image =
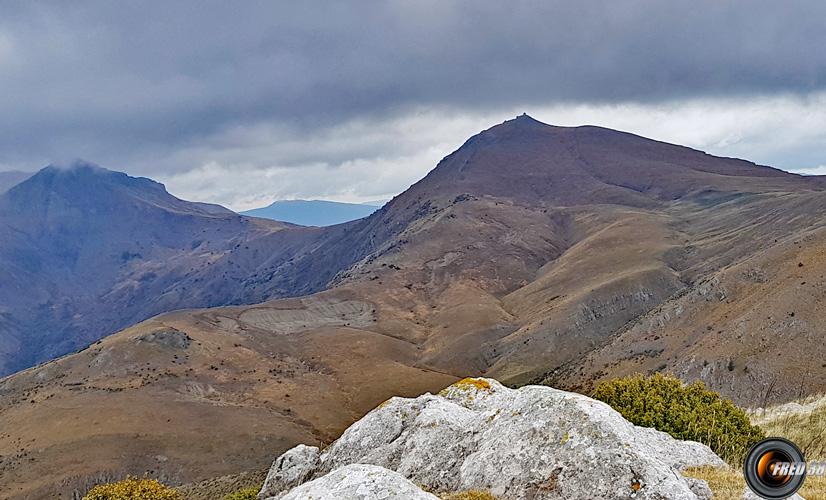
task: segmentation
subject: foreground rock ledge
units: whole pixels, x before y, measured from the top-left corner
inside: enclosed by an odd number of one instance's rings
[[[685,499],[710,498],[711,494],[705,482],[683,477],[679,472],[687,467],[704,466],[725,467],[724,462],[706,446],[697,442],[679,441],[662,432],[633,425],[606,404],[579,394],[538,386],[509,389],[492,379],[464,379],[436,395],[426,394],[413,399],[391,398],[348,428],[339,439],[322,452],[318,448],[300,445],[276,459],[258,497],[263,500],[303,498],[372,499],[411,498],[433,498],[418,486],[435,493],[476,490],[486,490],[501,499],[621,499]],[[359,463],[376,467],[344,469]],[[416,484],[415,495],[408,489]]]

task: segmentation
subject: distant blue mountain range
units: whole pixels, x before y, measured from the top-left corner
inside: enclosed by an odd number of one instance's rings
[[[239,212],[244,215],[264,218],[308,226],[328,226],[366,217],[380,208],[374,205],[346,203],[318,200],[284,200],[277,201],[266,207]]]

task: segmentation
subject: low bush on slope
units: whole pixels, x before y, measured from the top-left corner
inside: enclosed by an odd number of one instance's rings
[[[144,479],[128,478],[125,480],[96,486],[89,491],[83,500],[182,500],[183,497],[175,490],[162,484],[156,480],[152,479]]]
[[[257,494],[261,488],[249,487],[237,491],[226,496],[224,500],[257,500]]]
[[[649,377],[639,375],[602,382],[595,389],[593,397],[607,403],[631,422],[639,426],[650,427],[666,432],[677,439],[698,441],[707,445],[722,458],[733,465],[740,466],[749,447],[766,436],[762,429],[751,424],[745,412],[715,392],[708,390],[700,380],[688,385],[675,377],[656,374]]]

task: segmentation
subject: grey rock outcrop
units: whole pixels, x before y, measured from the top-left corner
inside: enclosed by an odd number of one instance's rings
[[[436,496],[426,492],[398,473],[375,465],[351,464],[340,468],[322,477],[301,485],[282,496],[278,500],[429,500],[439,500]]]
[[[653,429],[634,426],[606,404],[581,395],[539,386],[510,389],[491,379],[464,379],[436,395],[426,394],[415,399],[391,398],[346,430],[341,437],[315,458],[314,452],[306,447],[290,450],[275,461],[259,499],[276,498],[307,480],[321,478],[350,464],[372,464],[394,471],[428,490],[440,493],[475,489],[488,491],[501,499],[608,499],[627,498],[650,499],[688,499],[707,498],[708,488],[702,481],[685,479],[680,473],[683,468],[695,466],[725,467],[724,462],[707,447],[699,443],[680,441]]]
[[[696,496],[698,500],[711,500],[714,496],[707,482],[703,480],[695,478],[689,477],[683,478],[687,481],[691,490]]]
[[[292,487],[303,483],[307,480],[317,467],[320,453],[318,448],[304,445],[298,445],[277,458],[266,477],[261,493],[267,492],[267,495],[277,492],[285,491]]]

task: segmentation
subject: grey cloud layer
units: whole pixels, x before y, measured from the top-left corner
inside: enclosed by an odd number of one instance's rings
[[[275,152],[277,157],[243,158],[246,163],[286,166],[322,163],[333,165],[354,159],[387,156],[393,144],[356,141],[357,148],[312,147],[333,129],[351,124],[380,124],[423,108],[474,114],[561,104],[657,103],[700,98],[787,94],[803,96],[826,89],[826,30],[821,29],[826,7],[822,2],[671,2],[649,1],[604,2],[474,2],[106,2],[0,3],[0,165],[33,168],[50,161],[80,157],[149,175],[175,175],[229,156],[265,136],[268,141],[308,144],[310,150]],[[182,156],[181,151],[199,151],[192,157]]]

